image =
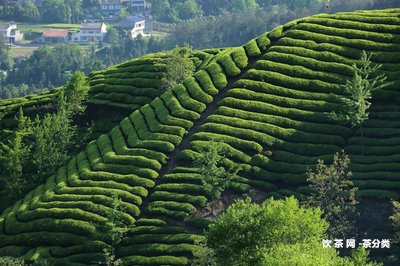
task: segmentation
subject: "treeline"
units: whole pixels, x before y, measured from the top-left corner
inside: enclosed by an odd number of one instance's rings
[[[156,20],[171,23],[175,23],[190,19],[194,19],[199,17],[218,16],[225,12],[238,13],[261,10],[269,12],[274,9],[298,11],[303,13],[305,9],[319,10],[321,12],[329,12],[347,11],[359,9],[380,9],[394,6],[399,4],[397,0],[308,0],[219,0],[221,1],[206,0],[150,0],[153,15]]]
[[[93,71],[102,69],[129,59],[139,57],[149,53],[156,52],[174,47],[165,43],[165,39],[153,37],[147,38],[139,37],[133,40],[126,37],[126,33],[111,28],[105,39],[112,44],[104,48],[94,45],[85,48],[82,46],[70,44],[65,44],[54,47],[43,46],[34,51],[32,55],[28,58],[19,63],[15,64],[9,55],[9,47],[0,45],[0,69],[7,71],[6,74],[0,71],[0,99],[4,99],[24,96],[64,85],[73,72],[82,71],[87,74]]]
[[[70,23],[78,23],[82,18],[85,13],[90,13],[92,10],[100,5],[100,0],[49,0],[43,1],[43,5],[40,8],[30,0],[25,1],[22,3],[15,3],[14,1],[0,0],[0,19],[7,20],[11,20],[27,22],[47,22]]]

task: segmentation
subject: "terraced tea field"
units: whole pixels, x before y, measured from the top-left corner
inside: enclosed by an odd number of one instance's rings
[[[331,161],[334,153],[344,149],[350,156],[354,182],[359,188],[358,196],[379,199],[397,199],[400,192],[400,97],[398,89],[400,82],[400,9],[316,15],[291,22],[248,42],[241,47],[198,52],[197,73],[174,88],[160,95],[158,66],[163,57],[145,57],[90,75],[91,95],[89,102],[94,105],[116,107],[132,112],[109,131],[90,143],[44,183],[0,215],[0,253],[31,259],[45,258],[60,265],[88,265],[103,260],[103,249],[110,246],[111,239],[104,229],[108,213],[112,210],[113,196],[121,198],[124,211],[124,221],[129,228],[127,235],[116,248],[116,255],[127,265],[188,265],[196,239],[201,239],[200,231],[193,226],[193,214],[207,203],[210,197],[203,188],[198,170],[192,166],[192,161],[209,140],[222,141],[227,150],[227,165],[245,164],[231,189],[242,193],[251,188],[262,190],[267,195],[278,197],[293,195],[300,197],[308,194],[305,172],[320,159]],[[342,86],[353,75],[352,64],[359,60],[362,50],[373,52],[372,61],[380,64],[391,85],[374,93],[370,118],[364,125],[364,148],[362,153],[360,132],[341,125],[332,119],[331,112],[342,110],[339,97],[345,95]]]

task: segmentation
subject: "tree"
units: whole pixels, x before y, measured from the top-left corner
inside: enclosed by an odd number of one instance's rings
[[[362,140],[363,142],[363,130],[362,123],[368,119],[369,113],[368,111],[371,105],[372,92],[376,90],[381,89],[389,84],[385,82],[386,78],[385,74],[376,74],[382,65],[378,64],[372,65],[371,59],[372,53],[368,55],[364,50],[362,52],[359,65],[353,63],[354,77],[347,81],[343,88],[347,95],[346,97],[339,97],[344,107],[344,112],[337,114],[333,114],[334,118],[340,121],[344,124],[350,125],[352,127],[360,127]],[[364,150],[362,141],[362,154],[363,156]]]
[[[180,19],[185,20],[193,18],[201,14],[199,7],[196,1],[192,0],[188,0],[181,3],[178,3],[177,7],[177,11]]]
[[[264,258],[263,254],[275,248],[279,245],[290,245],[312,243],[321,243],[328,225],[321,217],[321,211],[318,209],[308,209],[300,207],[296,199],[292,197],[284,200],[285,201],[269,199],[262,204],[252,204],[250,199],[245,200],[239,200],[233,204],[219,217],[215,223],[211,224],[205,234],[206,244],[208,248],[212,249],[215,261],[217,265],[261,265]]]
[[[214,202],[220,197],[223,192],[231,183],[233,179],[239,171],[241,167],[237,167],[234,169],[226,169],[223,165],[225,158],[224,153],[224,149],[222,144],[214,141],[209,141],[205,149],[201,151],[199,156],[194,159],[194,165],[199,168],[199,172],[203,178],[201,179],[203,187],[211,198],[211,215],[215,216],[214,215]]]
[[[38,22],[40,18],[40,14],[38,9],[36,5],[32,2],[29,0],[30,1],[26,1],[21,4],[16,4],[15,11],[15,16],[18,21],[34,22]]]
[[[320,209],[301,207],[293,196],[284,200],[275,200],[271,198],[261,204],[253,204],[250,199],[236,201],[211,225],[205,233],[205,240],[198,245],[194,252],[194,259],[192,265],[199,266],[232,265],[242,266],[253,265],[275,265],[280,266],[293,265],[312,266],[316,265],[327,266],[335,265],[350,266],[371,266],[380,264],[368,262],[368,252],[363,249],[359,249],[353,253],[351,258],[339,256],[334,248],[323,248],[321,241],[326,238],[326,231],[329,224],[321,217],[322,213]]]
[[[111,211],[107,214],[107,221],[105,225],[104,231],[109,235],[112,244],[110,248],[103,249],[106,261],[105,264],[109,266],[115,266],[123,264],[120,259],[116,259],[115,254],[115,250],[114,246],[120,243],[128,230],[128,227],[124,221],[124,209],[122,205],[122,200],[116,196],[113,196],[112,207]]]
[[[348,169],[350,162],[349,158],[343,151],[341,156],[337,152],[334,156],[332,165],[325,165],[323,160],[319,160],[315,171],[309,170],[307,173],[307,180],[312,191],[312,195],[308,198],[308,204],[313,207],[320,207],[324,213],[323,217],[329,222],[330,226],[328,231],[330,236],[334,237],[347,236],[351,233],[354,228],[354,219],[356,215],[356,204],[357,206],[356,193],[357,189],[349,178],[353,175]]]
[[[63,96],[66,103],[65,107],[67,112],[71,116],[83,113],[86,108],[85,101],[88,95],[88,92],[90,88],[86,77],[84,73],[79,71],[73,74],[70,78],[66,84],[63,89]]]
[[[395,242],[400,243],[400,202],[396,201],[392,201],[393,209],[393,215],[389,217],[392,222],[393,226],[395,230]]]
[[[20,109],[18,120],[18,125],[13,138],[8,141],[8,145],[1,143],[0,152],[0,165],[2,170],[0,173],[1,192],[9,198],[17,198],[21,193],[26,182],[23,177],[23,171],[25,166],[29,160],[29,155],[31,150],[31,146],[26,144],[25,141],[26,136],[30,134],[30,120],[23,115],[22,109]]]
[[[4,70],[7,71],[11,69],[14,63],[14,62],[11,56],[11,52],[10,47],[7,46],[4,42],[3,38],[0,38],[0,70]]]
[[[107,32],[104,39],[104,42],[109,43],[114,45],[119,43],[120,41],[120,39],[118,31],[113,27],[109,27],[107,30]]]
[[[44,22],[70,23],[71,19],[71,10],[70,6],[67,5],[64,0],[48,0],[43,3],[42,12],[42,17]]]
[[[172,88],[178,84],[182,82],[188,77],[192,75],[195,70],[195,67],[193,62],[190,58],[192,51],[188,45],[181,48],[177,47],[168,53],[167,56],[165,74],[162,80],[162,86],[167,90]]]

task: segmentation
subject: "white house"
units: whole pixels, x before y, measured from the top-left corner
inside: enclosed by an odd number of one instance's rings
[[[144,35],[145,23],[145,19],[140,17],[135,17],[133,21],[133,27],[131,31],[131,38],[134,39],[139,35],[145,36]]]
[[[19,30],[17,27],[16,23],[12,22],[4,24],[0,24],[0,37],[1,35],[3,39],[6,44],[13,44],[23,39],[23,35]]]
[[[144,36],[145,22],[145,18],[138,16],[132,16],[128,17],[124,20],[120,22],[117,26],[118,27],[128,30],[130,30],[131,34],[131,38],[133,39],[140,35]]]
[[[86,43],[91,42],[103,42],[104,37],[107,33],[106,26],[104,23],[100,22],[101,23],[81,23],[79,31],[73,34],[72,35],[71,41],[74,42]]]

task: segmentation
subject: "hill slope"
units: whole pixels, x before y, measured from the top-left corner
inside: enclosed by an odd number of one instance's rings
[[[112,206],[112,195],[122,198],[126,224],[132,226],[127,236],[116,249],[117,254],[127,265],[187,265],[195,239],[201,238],[185,219],[206,204],[207,198],[195,168],[191,164],[191,160],[210,139],[223,141],[228,151],[229,164],[241,163],[247,165],[232,189],[243,192],[252,187],[263,190],[274,196],[306,194],[305,173],[308,167],[314,165],[319,157],[329,161],[334,153],[343,149],[351,156],[354,182],[360,187],[360,196],[380,198],[397,198],[400,191],[400,137],[399,108],[400,60],[400,9],[377,11],[362,11],[329,15],[323,14],[294,21],[252,40],[241,47],[226,49],[214,56],[210,62],[182,84],[154,99],[126,117],[108,133],[89,143],[85,150],[75,156],[43,184],[5,211],[0,218],[0,253],[33,259],[47,258],[60,264],[85,265],[102,259],[103,248],[108,247],[110,240],[102,230]],[[344,94],[341,86],[353,74],[350,66],[359,59],[362,51],[374,52],[372,60],[383,65],[382,69],[394,84],[375,93],[370,119],[364,126],[364,156],[361,156],[360,132],[337,124],[329,114],[342,108],[337,97]],[[100,102],[117,100],[106,91],[99,95]]]

